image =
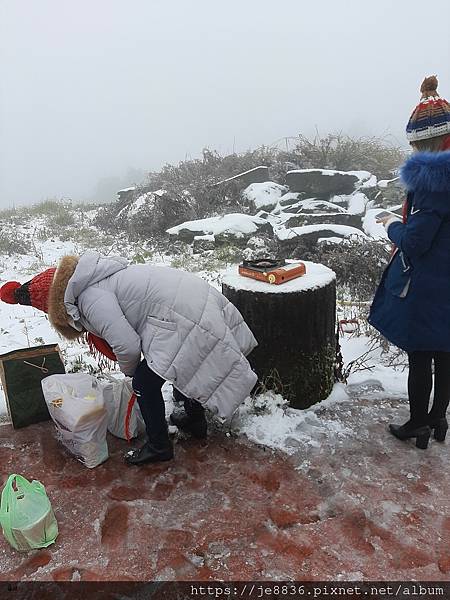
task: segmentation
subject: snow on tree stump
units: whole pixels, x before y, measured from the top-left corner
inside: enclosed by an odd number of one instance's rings
[[[293,408],[306,408],[326,398],[330,393],[334,384],[336,291],[334,272],[325,266],[305,261],[306,275],[280,285],[273,285],[238,275],[236,267],[226,273],[222,282],[222,292],[238,309],[255,336],[259,344],[247,358],[263,384],[269,387],[282,385],[281,392]]]

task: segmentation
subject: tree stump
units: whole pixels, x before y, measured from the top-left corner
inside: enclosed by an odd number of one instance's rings
[[[304,276],[277,286],[240,276],[235,267],[226,273],[222,283],[222,292],[238,309],[255,336],[259,344],[247,358],[260,379],[260,383],[283,394],[294,408],[306,408],[326,398],[331,392],[334,382],[334,369],[336,352],[335,333],[336,291],[334,272],[322,265],[305,261],[306,271]]]

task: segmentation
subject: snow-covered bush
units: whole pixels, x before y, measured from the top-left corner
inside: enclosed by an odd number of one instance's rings
[[[5,255],[9,256],[13,255],[26,254],[32,250],[32,244],[30,240],[13,229],[0,228],[0,255]]]

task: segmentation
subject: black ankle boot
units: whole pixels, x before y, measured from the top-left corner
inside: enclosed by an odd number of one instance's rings
[[[429,423],[430,427],[433,431],[434,435],[434,439],[440,442],[444,442],[445,440],[448,428],[448,423],[446,417],[436,419],[430,418]]]
[[[140,465],[148,463],[152,463],[172,460],[174,456],[172,443],[168,440],[160,444],[151,443],[149,440],[142,448],[132,450],[125,455],[126,462],[131,465]]]
[[[170,417],[170,422],[182,431],[189,433],[197,439],[203,439],[207,438],[207,422],[204,414],[200,415],[192,416],[186,414],[172,413]]]
[[[431,428],[427,425],[416,426],[409,421],[403,425],[389,424],[389,430],[394,436],[403,441],[412,438],[416,438],[416,447],[422,449],[427,449],[429,440],[431,433]]]

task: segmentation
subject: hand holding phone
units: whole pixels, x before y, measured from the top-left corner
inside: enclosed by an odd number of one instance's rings
[[[391,217],[396,216],[392,213],[387,211],[381,211],[375,215],[376,219],[379,220],[384,219],[388,217]]]
[[[383,225],[387,225],[385,224],[392,219],[397,219],[401,220],[400,216],[394,213],[387,211],[382,211],[376,215],[376,222]]]

